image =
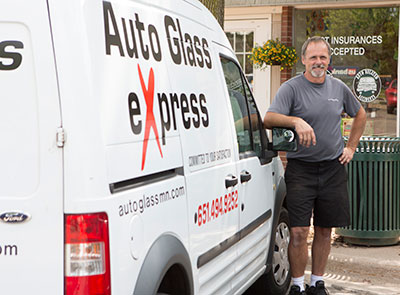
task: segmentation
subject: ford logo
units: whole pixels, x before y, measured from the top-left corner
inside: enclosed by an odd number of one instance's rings
[[[27,214],[20,212],[5,212],[1,214],[0,215],[0,220],[6,223],[21,223],[26,221],[30,219],[30,216]]]

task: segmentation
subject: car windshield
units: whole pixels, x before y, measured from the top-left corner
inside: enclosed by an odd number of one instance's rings
[[[397,80],[394,80],[392,84],[392,88],[396,88],[397,90]]]

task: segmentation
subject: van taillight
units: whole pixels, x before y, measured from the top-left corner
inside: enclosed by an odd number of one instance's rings
[[[97,213],[93,214],[71,215],[65,215],[65,295],[107,295],[111,294],[110,279],[109,238],[108,229],[108,218],[106,213]]]

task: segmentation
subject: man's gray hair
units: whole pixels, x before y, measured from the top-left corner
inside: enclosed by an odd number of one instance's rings
[[[301,54],[304,58],[305,57],[306,51],[309,44],[312,43],[323,42],[327,47],[329,56],[330,58],[331,52],[331,47],[329,43],[322,37],[320,36],[314,36],[312,37],[307,39],[304,43],[302,47]]]

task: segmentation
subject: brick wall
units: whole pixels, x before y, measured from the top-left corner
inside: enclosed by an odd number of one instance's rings
[[[281,39],[282,43],[288,46],[293,46],[293,7],[287,6],[282,7],[281,31]],[[281,84],[284,82],[288,80],[292,77],[292,70],[288,69],[284,69],[283,71],[282,69],[280,76],[280,80]],[[279,152],[279,155],[285,168],[286,168],[287,161],[286,156],[286,152]]]
[[[293,7],[287,6],[283,6],[282,9],[281,30],[281,39],[282,43],[288,46],[293,46],[293,41],[292,43],[293,37]],[[280,80],[281,80],[281,84],[291,78],[292,74],[292,70],[285,69],[281,71],[281,75]]]

